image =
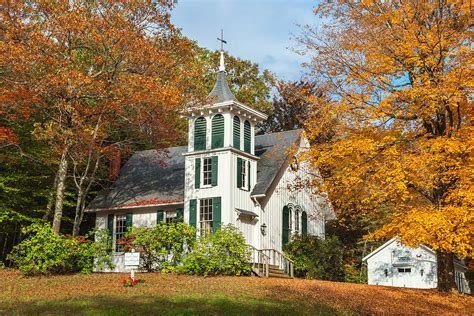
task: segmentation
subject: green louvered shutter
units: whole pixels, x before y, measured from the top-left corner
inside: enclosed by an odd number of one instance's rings
[[[158,224],[162,222],[163,222],[164,216],[164,210],[158,210],[157,213],[157,219],[156,223]]]
[[[304,211],[303,210],[301,219],[302,223],[302,229],[301,227],[302,234],[303,236],[307,236],[307,213]]]
[[[241,131],[240,121],[239,117],[235,116],[234,115],[233,124],[233,147],[237,149],[240,149],[240,129]]]
[[[110,236],[113,236],[114,222],[114,214],[109,214],[107,218],[107,226],[108,232]]]
[[[177,214],[176,221],[177,222],[184,222],[184,213],[183,208],[177,208],[176,211],[176,216]]]
[[[190,199],[189,214],[189,222],[190,226],[197,227],[196,225],[197,223],[197,201],[196,199],[192,199],[191,201]]]
[[[217,186],[218,184],[218,156],[213,156],[211,159],[211,185],[213,186]]]
[[[201,166],[201,160],[200,158],[196,158],[195,161],[195,188],[200,188],[200,184]]]
[[[247,162],[248,166],[247,174],[248,184],[248,190],[251,190],[251,162],[249,161]]]
[[[206,148],[206,119],[203,117],[199,117],[201,118],[196,119],[195,123],[194,134],[194,150],[205,150]]]
[[[242,186],[242,158],[237,157],[237,188],[241,188]]]
[[[248,153],[251,153],[251,127],[249,121],[245,121],[244,126],[244,151]]]
[[[127,213],[126,216],[126,231],[127,231],[132,228],[133,224],[133,213]]]
[[[287,206],[285,206],[283,207],[282,218],[282,246],[286,245],[289,241],[289,210]]]
[[[213,232],[215,232],[221,228],[221,197],[214,197],[212,203],[213,203],[212,207],[213,217]]]
[[[212,122],[212,133],[211,148],[220,148],[224,146],[224,117],[220,114],[218,114],[213,117]]]

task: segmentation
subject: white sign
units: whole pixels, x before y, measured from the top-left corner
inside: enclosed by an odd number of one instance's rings
[[[139,266],[140,260],[140,253],[138,252],[126,252],[124,256],[124,262],[125,266]]]

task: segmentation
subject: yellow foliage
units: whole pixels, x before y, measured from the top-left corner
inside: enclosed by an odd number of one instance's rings
[[[474,85],[472,33],[469,28],[472,23],[472,13],[467,8],[464,1],[417,1],[395,2],[366,1],[358,2],[341,0],[337,2],[324,2],[316,8],[315,13],[332,21],[321,31],[308,27],[301,41],[312,55],[311,71],[321,80],[325,80],[329,95],[324,101],[314,99],[318,113],[310,117],[307,126],[309,139],[317,143],[309,154],[309,159],[320,169],[331,200],[342,219],[351,216],[363,219],[370,238],[386,238],[398,235],[409,245],[425,244],[436,250],[455,253],[465,256],[474,256],[474,206],[474,141],[472,93]],[[331,140],[318,143],[319,136],[327,132],[328,126],[334,131]]]

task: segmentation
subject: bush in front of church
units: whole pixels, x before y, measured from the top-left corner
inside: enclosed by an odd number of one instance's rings
[[[193,252],[189,253],[183,261],[183,265],[178,267],[178,272],[186,274],[194,274],[207,276],[210,275],[249,275],[251,271],[249,263],[251,254],[244,237],[238,228],[232,225],[225,225],[214,233],[206,235],[200,238],[196,247]]]
[[[13,261],[15,265],[25,275],[55,274],[77,272],[92,272],[95,266],[114,268],[111,259],[111,240],[108,236],[107,231],[96,231],[96,241],[89,240],[87,236],[72,237],[55,233],[50,224],[35,223],[22,229],[22,234],[26,237],[17,245],[14,248],[8,259]]]
[[[164,222],[152,227],[143,227],[133,228],[128,237],[131,240],[127,248],[133,248],[137,251],[141,252],[141,269],[148,271],[174,272],[177,266],[182,263],[183,257],[194,248],[195,240],[195,229],[188,224],[180,222],[174,223],[164,223]]]
[[[289,243],[284,248],[284,252],[295,262],[294,269],[295,276],[303,277],[311,279],[317,279],[337,281],[344,281],[343,256],[343,246],[339,239],[335,236],[328,236],[324,239],[316,236],[308,236],[294,235]]]

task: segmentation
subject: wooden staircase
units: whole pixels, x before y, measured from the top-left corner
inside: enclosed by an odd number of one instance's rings
[[[249,247],[252,252],[252,256],[250,262],[252,271],[256,276],[261,277],[290,278],[294,278],[293,268],[294,270],[294,263],[287,256],[275,249],[257,249],[249,244]]]

